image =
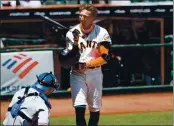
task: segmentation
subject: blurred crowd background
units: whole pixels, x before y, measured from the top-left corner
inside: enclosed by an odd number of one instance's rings
[[[14,6],[12,7],[17,6],[35,6],[48,5],[65,4],[81,4],[85,3],[96,4],[124,4],[122,5],[127,4],[133,3],[148,2],[161,2],[174,1],[172,0],[2,0],[0,1],[1,3],[1,7],[8,6]]]

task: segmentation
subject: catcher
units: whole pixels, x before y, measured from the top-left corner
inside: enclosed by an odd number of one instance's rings
[[[6,117],[4,121],[3,120],[3,125],[7,126],[11,125],[18,125],[18,126],[22,125],[26,126],[30,125],[31,126],[42,125],[47,125],[49,124],[49,120],[51,105],[49,101],[48,100],[47,96],[51,94],[54,90],[58,89],[60,85],[59,84],[57,79],[55,75],[54,76],[51,72],[49,73],[43,73],[38,76],[37,75],[37,80],[34,85],[30,87],[26,87],[21,89],[15,93],[9,106],[8,111],[6,114]]]

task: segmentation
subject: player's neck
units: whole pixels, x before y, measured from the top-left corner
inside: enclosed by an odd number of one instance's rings
[[[90,34],[88,33],[92,32],[93,28],[94,28],[94,24],[93,24],[88,27],[85,28],[81,25],[83,24],[80,24],[80,28],[83,33],[86,34]]]

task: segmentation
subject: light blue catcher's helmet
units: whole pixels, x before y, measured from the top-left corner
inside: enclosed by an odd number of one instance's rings
[[[49,89],[50,88],[55,88],[55,90],[58,90],[60,87],[60,83],[59,85],[57,77],[53,74],[52,73],[53,72],[48,73],[43,73],[38,76],[36,74],[37,80],[33,86],[34,87],[35,87],[43,91],[45,91]]]

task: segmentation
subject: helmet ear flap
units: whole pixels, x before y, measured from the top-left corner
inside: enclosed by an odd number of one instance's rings
[[[44,79],[49,75],[50,75],[52,79],[51,78],[51,82],[50,80],[51,84],[55,85],[56,81],[52,75],[52,71],[49,72],[51,73],[47,73],[41,78],[40,79],[38,75],[36,75],[38,83],[42,85],[45,85],[46,87],[47,83],[45,83]]]
[[[48,73],[44,73],[38,76],[39,75],[36,75],[38,84],[44,87],[50,87],[48,88],[52,87],[56,89],[56,90],[59,88],[59,84],[57,79],[55,75],[53,75],[51,71]],[[50,75],[48,80],[47,76]]]
[[[54,86],[52,87],[54,87],[56,83],[56,79],[54,79],[53,75],[52,77],[52,72],[50,72],[52,80],[51,82]]]
[[[41,80],[40,80],[38,76],[37,77],[40,84],[43,84],[44,83],[44,79],[49,75],[53,73],[51,72],[46,74],[45,75]]]

